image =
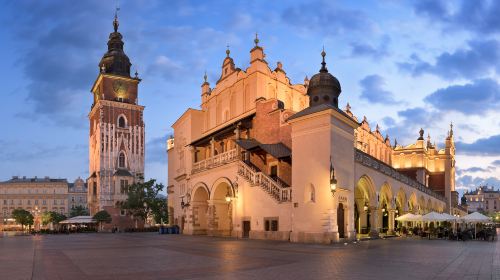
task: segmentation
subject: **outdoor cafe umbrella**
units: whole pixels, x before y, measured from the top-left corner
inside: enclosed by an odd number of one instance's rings
[[[482,214],[477,212],[473,212],[473,213],[467,215],[460,218],[460,221],[468,223],[474,223],[474,238],[476,238],[476,227],[477,223],[486,223],[491,221],[492,220],[488,217]]]
[[[430,212],[422,216],[421,220],[427,222],[438,222],[445,221],[446,219],[446,218],[442,216],[442,215],[438,213],[433,211],[434,212]]]
[[[445,221],[456,221],[458,218],[447,213],[443,213],[439,214],[444,218]]]
[[[405,214],[396,218],[397,221],[406,222],[422,221],[421,220],[422,215],[417,215],[410,213],[406,213],[408,214]]]

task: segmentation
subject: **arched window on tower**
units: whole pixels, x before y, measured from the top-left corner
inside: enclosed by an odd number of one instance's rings
[[[126,120],[124,116],[120,116],[118,119],[118,127],[122,128],[126,128]]]
[[[125,155],[122,151],[119,156],[119,168],[125,168]]]

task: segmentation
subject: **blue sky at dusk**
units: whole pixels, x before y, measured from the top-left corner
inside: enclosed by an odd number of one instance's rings
[[[272,70],[280,60],[293,83],[302,83],[306,75],[311,76],[320,69],[322,45],[326,46],[328,70],[340,80],[342,87],[341,108],[348,102],[360,120],[365,114],[372,128],[379,124],[383,134],[388,133],[392,141],[405,145],[413,143],[421,126],[441,148],[452,120],[457,144],[457,186],[462,189],[485,183],[500,187],[500,52],[500,1],[390,1],[162,1],[128,0],[119,2],[120,31],[124,38],[126,52],[141,79],[139,103],[145,106],[146,138],[146,176],[166,183],[167,165],[165,141],[172,132],[171,125],[188,107],[198,108],[200,103],[200,88],[205,70],[212,87],[218,79],[227,44],[238,68],[245,69],[249,64],[249,54],[256,31]],[[2,1],[0,39],[0,76],[2,82],[0,116],[3,125],[0,140],[0,180],[8,180],[12,175],[62,177],[72,181],[77,177],[88,178],[88,114],[92,101],[90,89],[98,73],[98,64],[107,47],[116,1],[34,1]]]

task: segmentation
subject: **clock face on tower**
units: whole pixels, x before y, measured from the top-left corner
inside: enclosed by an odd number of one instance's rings
[[[128,86],[125,82],[119,80],[115,80],[113,83],[113,89],[116,94],[120,96],[120,95],[124,95],[127,92]]]

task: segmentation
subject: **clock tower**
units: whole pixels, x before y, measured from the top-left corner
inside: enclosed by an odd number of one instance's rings
[[[92,215],[101,210],[105,210],[112,215],[112,222],[104,226],[108,228],[117,228],[133,227],[134,223],[131,217],[124,215],[117,206],[117,202],[126,200],[129,185],[142,180],[144,175],[145,131],[143,116],[144,107],[138,104],[138,86],[140,82],[136,72],[134,77],[130,76],[131,63],[123,49],[122,35],[118,31],[119,22],[116,14],[113,22],[114,32],[109,34],[108,49],[99,63],[99,74],[91,90],[93,97],[93,103],[88,117],[90,122],[89,147],[89,161],[88,198],[90,213]]]

